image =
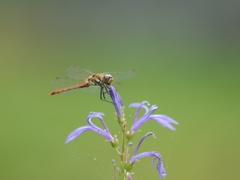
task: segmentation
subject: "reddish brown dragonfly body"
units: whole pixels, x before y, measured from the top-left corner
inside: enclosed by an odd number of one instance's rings
[[[72,92],[76,89],[81,88],[88,90],[84,92],[87,92],[92,93],[95,91],[96,87],[100,87],[100,98],[105,101],[105,97],[104,94],[109,92],[108,91],[109,87],[114,81],[118,82],[135,76],[135,72],[133,71],[116,72],[98,73],[96,74],[88,70],[80,69],[82,68],[75,66],[71,66],[67,71],[67,73],[68,77],[59,77],[55,78],[52,82],[52,86],[57,89],[51,92],[50,91],[50,95],[59,94],[57,93],[66,92],[64,93]]]

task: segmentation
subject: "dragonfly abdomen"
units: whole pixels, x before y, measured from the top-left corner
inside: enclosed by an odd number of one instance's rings
[[[57,89],[51,92],[50,91],[50,95],[52,95],[60,93],[65,91],[72,90],[74,89],[87,87],[86,84],[87,83],[82,83],[80,84],[75,86],[63,88]]]

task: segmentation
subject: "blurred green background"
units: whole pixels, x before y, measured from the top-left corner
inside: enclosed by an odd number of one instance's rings
[[[106,113],[105,120],[113,134],[118,134],[120,129],[115,119],[114,110],[111,104],[99,100],[99,97],[85,94],[80,90],[72,94],[47,95],[53,89],[49,84],[56,76],[65,76],[66,69],[72,65],[76,65],[94,72],[121,71],[133,69],[138,73],[135,78],[121,83],[120,93],[126,107],[126,117],[130,125],[136,110],[128,107],[129,103],[147,101],[160,107],[155,113],[168,115],[180,123],[174,132],[152,121],[141,127],[142,132],[136,134],[134,141],[135,145],[146,132],[153,131],[158,138],[148,138],[142,145],[139,152],[150,151],[160,151],[168,174],[166,179],[191,180],[213,179],[222,180],[228,179],[235,180],[240,179],[239,169],[240,153],[240,115],[239,111],[240,101],[240,46],[239,1],[179,1],[175,0],[171,1],[60,1],[1,1],[0,29],[1,105],[1,135],[0,179],[7,180],[38,180],[42,179],[51,180],[90,179],[109,180],[113,179],[113,168],[111,162],[113,158],[118,162],[118,156],[104,138],[93,132],[87,132],[68,144],[63,144],[69,133],[78,127],[86,125],[86,118],[89,112],[97,111]],[[134,167],[134,179],[158,179],[158,174],[155,168],[151,168],[152,158],[145,158]]]

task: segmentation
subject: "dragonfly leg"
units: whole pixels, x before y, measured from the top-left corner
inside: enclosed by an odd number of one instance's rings
[[[105,86],[105,90],[108,95],[109,93],[110,87],[109,86]]]
[[[105,96],[106,93],[109,94],[108,87],[104,86],[100,86],[100,99],[107,102],[112,103],[114,102],[112,102],[107,100]]]
[[[105,94],[109,94],[109,87],[108,86],[104,86],[103,89],[103,95],[104,99],[106,99],[105,96]]]

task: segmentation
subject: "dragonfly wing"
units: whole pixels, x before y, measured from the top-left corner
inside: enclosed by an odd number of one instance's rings
[[[136,75],[136,72],[133,70],[128,70],[130,71],[116,72],[107,72],[107,74],[111,74],[113,77],[115,79],[113,80],[117,82],[132,78]]]
[[[86,79],[93,74],[94,74],[94,73],[88,70],[82,69],[80,67],[76,66],[72,66],[66,70],[68,71],[66,72],[68,77],[73,79],[77,79],[81,78]]]
[[[121,84],[117,82],[115,82],[115,84],[114,82],[112,86],[114,86],[114,87],[118,92],[121,88]]]
[[[94,95],[99,95],[100,97],[100,86],[88,86],[90,87],[82,88],[81,89],[82,91],[89,94]]]
[[[77,79],[73,79],[66,77],[59,77],[55,78],[54,80],[52,80],[51,84],[53,87],[53,88],[57,89],[69,87],[77,85],[84,81],[86,79],[81,78]],[[62,93],[71,93],[75,91],[77,89],[72,89],[74,90],[69,90]]]

